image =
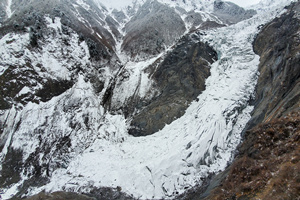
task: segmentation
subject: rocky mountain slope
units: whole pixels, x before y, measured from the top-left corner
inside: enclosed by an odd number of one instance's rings
[[[5,199],[11,198],[94,199],[148,199],[173,198],[200,185],[206,185],[208,179],[226,168],[242,138],[241,134],[249,120],[248,127],[253,127],[262,122],[285,115],[291,111],[299,112],[298,55],[298,3],[291,7],[289,13],[262,27],[260,26],[277,16],[290,1],[264,1],[254,10],[245,10],[229,2],[213,1],[177,1],[159,0],[136,1],[120,10],[109,8],[106,4],[96,0],[24,1],[10,0],[0,4],[0,8],[6,12],[0,16],[0,87],[0,154],[1,164],[0,185]],[[51,194],[41,193],[62,191]]]
[[[299,141],[300,131],[299,126],[300,92],[299,83],[300,75],[299,56],[300,6],[300,1],[289,5],[287,12],[262,27],[260,32],[254,41],[254,49],[260,56],[260,63],[259,67],[260,75],[256,90],[255,110],[249,123],[249,129],[246,133],[244,142],[239,148],[239,154],[236,160],[230,168],[229,173],[221,187],[214,197],[208,199],[233,198],[242,199],[246,197],[254,199],[299,199],[299,169],[300,165],[299,160]],[[227,193],[219,191],[223,188]]]

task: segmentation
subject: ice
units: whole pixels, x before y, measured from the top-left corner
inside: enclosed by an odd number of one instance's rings
[[[258,74],[259,57],[252,51],[252,42],[258,31],[257,27],[275,17],[285,4],[272,6],[266,13],[262,10],[253,18],[234,25],[205,32],[202,41],[210,43],[218,53],[219,60],[211,65],[211,75],[206,81],[206,90],[198,96],[198,100],[191,103],[183,116],[156,133],[145,137],[133,137],[128,134],[129,123],[123,115],[113,115],[100,105],[103,93],[96,94],[92,85],[83,73],[79,73],[72,88],[47,102],[38,104],[32,103],[27,104],[22,111],[18,111],[14,108],[0,115],[15,132],[4,133],[6,143],[0,155],[1,162],[6,154],[9,147],[23,150],[25,161],[38,147],[49,150],[50,154],[39,153],[39,164],[49,164],[50,182],[44,186],[30,189],[28,196],[43,191],[52,192],[61,190],[79,192],[89,192],[90,187],[120,187],[122,191],[141,199],[170,199],[201,182],[201,178],[205,178],[211,173],[217,173],[225,169],[228,164],[233,158],[233,154],[241,139],[241,132],[250,118],[250,114],[253,108],[248,102],[253,96]],[[36,54],[25,51],[25,55],[42,63],[46,70],[48,76],[67,79],[71,76],[72,66],[79,63],[88,71],[90,63],[87,46],[84,42],[79,44],[77,35],[72,32],[70,45],[65,53],[58,50],[66,46],[61,45],[62,38],[52,38],[42,43],[42,51]],[[155,61],[158,57],[142,62],[129,62],[117,47],[119,56],[129,75],[124,82],[120,82],[118,88],[114,92],[114,101],[123,103],[131,96],[136,93],[143,98],[151,88],[151,81],[144,69]],[[10,59],[9,54],[3,52],[19,52],[28,41],[28,35],[8,34],[1,39],[1,55],[14,63],[17,59]],[[4,191],[6,198],[16,192],[15,188],[28,178],[25,174],[19,183]],[[54,22],[48,18],[48,27],[60,32],[59,19],[55,18]],[[63,138],[69,138],[71,145],[58,148],[54,145]],[[3,72],[8,64],[5,58],[0,63]],[[42,139],[31,130],[43,130]],[[69,60],[60,59],[62,55],[71,56]],[[17,122],[21,122],[19,128],[15,129]],[[25,87],[23,93],[28,91]],[[137,90],[136,85],[141,85]],[[107,75],[111,75],[108,70]]]

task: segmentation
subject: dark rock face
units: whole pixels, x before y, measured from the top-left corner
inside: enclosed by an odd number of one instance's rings
[[[211,21],[207,21],[203,23],[202,23],[200,27],[200,30],[207,30],[217,28],[225,27],[225,25],[217,23],[218,22]]]
[[[125,19],[127,18],[124,12],[123,11],[119,11],[115,9],[112,11],[112,14],[119,24],[120,23],[125,23]]]
[[[61,94],[72,87],[73,85],[72,81],[64,80],[51,80],[51,79],[44,83],[43,88],[36,93],[37,96],[40,97],[41,101],[45,101],[43,102],[49,101],[52,97],[57,96]]]
[[[245,9],[240,7],[233,3],[229,2],[225,2],[220,0],[216,0],[214,3],[214,14],[220,18],[223,21],[228,24],[232,24],[237,23],[243,20],[248,19],[255,15],[257,11],[253,10],[245,10]]]
[[[33,63],[36,61],[26,57],[26,63],[24,64],[16,63],[8,67],[3,74],[0,75],[0,110],[8,109],[15,105],[19,104],[25,105],[29,102],[37,103],[41,101],[47,101],[61,94],[73,86],[73,81],[61,79],[53,76],[49,76],[41,75],[42,72],[48,73],[42,63]],[[45,38],[52,34],[59,34],[47,29],[44,19],[42,19],[37,16],[35,20],[35,25],[32,26],[29,33],[30,35],[30,45],[15,54],[13,58],[22,60],[25,56],[25,51],[27,51],[35,49],[36,52],[42,52],[41,43],[45,43]],[[78,77],[79,63],[68,70],[73,71],[73,78]],[[65,36],[69,36],[71,30],[67,27],[65,27],[65,33],[60,33]],[[27,91],[23,94],[19,95],[19,92],[24,88],[29,88],[31,91]],[[62,42],[66,43],[66,47],[71,39],[65,38]],[[68,59],[72,59],[71,55]]]
[[[94,198],[98,200],[105,200],[109,199],[114,200],[132,200],[136,199],[122,192],[122,188],[120,187],[115,188],[111,188],[103,187],[104,188],[95,189],[91,190],[91,192],[87,194],[86,195]]]
[[[210,75],[210,71],[209,65],[217,59],[217,53],[210,47],[206,44],[199,42],[199,36],[195,34],[183,37],[175,48],[164,60],[158,67],[153,76],[161,93],[156,99],[152,100],[150,104],[134,117],[131,123],[132,128],[130,130],[130,134],[137,136],[142,136],[151,134],[163,128],[167,124],[171,123],[175,119],[183,115],[189,103],[197,97],[205,88],[205,79]]]
[[[168,46],[175,42],[175,40],[181,36],[185,31],[185,25],[183,21],[179,15],[175,11],[175,10],[154,0],[155,1],[148,0],[138,11],[136,15],[133,17],[129,23],[127,23],[125,29],[127,33],[124,39],[122,46],[123,50],[129,55],[133,58],[139,56],[140,58],[147,57],[150,55],[155,55],[159,53],[165,49],[165,45]]]
[[[10,149],[7,155],[8,160],[7,158],[2,164],[2,168],[0,176],[0,184],[2,188],[6,187],[11,186],[11,185],[20,181],[21,177],[22,168],[23,164],[22,157],[22,151],[11,149]]]
[[[88,196],[75,193],[67,192],[57,192],[49,194],[42,192],[38,194],[31,197],[26,198],[26,200],[96,200],[95,198],[89,197]]]
[[[300,106],[300,80],[300,39],[299,35],[300,25],[300,18],[295,17],[299,12],[300,2],[290,5],[290,11],[279,18],[277,18],[270,23],[264,26],[254,42],[254,50],[261,56],[260,61],[259,70],[261,74],[258,81],[256,92],[257,92],[256,107],[251,122],[249,123],[250,127],[261,122],[266,122],[272,119],[283,116],[293,110],[299,110]]]
[[[3,110],[11,108],[14,102],[22,102],[20,103],[25,104],[29,101],[34,101],[33,95],[29,94],[25,94],[21,96],[17,96],[17,95],[21,90],[23,87],[27,86],[31,87],[32,86],[37,85],[38,82],[37,77],[37,73],[35,73],[28,65],[20,67],[12,66],[8,69],[1,75],[0,76],[0,85],[1,83],[0,92],[0,109]],[[19,71],[17,73],[16,71],[19,67]],[[16,80],[18,81],[13,81]]]
[[[80,33],[79,43],[85,40],[88,46],[91,61],[97,60],[97,69],[104,65],[109,65],[118,66],[116,57],[113,51],[113,47],[115,43],[113,36],[104,28],[101,25],[107,24],[116,38],[121,37],[116,27],[120,25],[111,17],[107,17],[103,14],[106,10],[97,7],[92,0],[88,3],[93,8],[90,13],[80,7],[75,7],[71,4],[76,2],[70,1],[59,1],[55,0],[51,1],[38,1],[34,0],[29,3],[17,0],[12,4],[14,11],[14,15],[4,23],[0,30],[0,38],[9,32],[19,32],[24,33],[29,32],[30,36],[30,46],[26,47],[29,50],[41,51],[42,46],[47,38],[51,37],[56,38],[55,35],[64,37],[63,43],[68,47],[70,42],[69,37],[74,31]],[[19,103],[25,105],[30,102],[48,101],[53,97],[61,94],[73,86],[73,80],[67,80],[57,79],[50,76],[46,78],[41,76],[36,70],[38,67],[43,72],[45,67],[40,64],[36,66],[33,64],[34,60],[27,59],[26,64],[10,66],[4,73],[0,75],[0,110],[8,109]],[[62,27],[61,32],[54,32],[46,27],[45,15],[48,15],[54,21],[56,16],[61,19]],[[83,70],[79,62],[68,70],[73,71],[72,79],[76,79],[79,72]],[[91,81],[95,87],[96,92],[100,93],[104,86],[102,82],[93,77]],[[36,91],[16,96],[24,87],[33,88],[39,85],[43,86]],[[89,23],[93,27],[88,27],[84,22],[80,21],[78,17],[73,14],[79,12]],[[14,55],[15,58],[24,57],[24,51],[20,51],[18,55]],[[6,4],[0,3],[0,9],[5,9]],[[91,33],[90,28],[94,28],[95,33]],[[98,31],[102,38],[95,34]],[[78,9],[76,12],[71,9]],[[68,55],[72,61],[72,56]]]
[[[46,193],[42,192],[38,194],[31,197],[26,198],[26,200],[108,200],[106,199],[115,200],[134,200],[134,198],[122,192],[120,187],[114,188],[104,188],[106,187],[98,189],[92,189],[90,193],[82,194],[75,193],[69,192],[62,192]],[[22,198],[13,198],[17,200]]]
[[[117,27],[118,27],[120,26],[117,21],[114,20],[111,16],[107,16],[105,20],[112,31],[112,32],[116,38],[120,38],[121,37],[121,33],[118,31]]]

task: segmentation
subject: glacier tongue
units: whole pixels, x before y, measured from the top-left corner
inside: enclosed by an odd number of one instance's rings
[[[37,188],[31,188],[30,194],[35,194],[43,190],[51,192],[61,190],[80,192],[87,192],[93,187],[121,187],[122,191],[140,199],[153,198],[171,198],[198,184],[211,173],[216,173],[225,169],[241,139],[240,134],[249,119],[252,108],[248,103],[253,94],[258,75],[257,68],[260,58],[252,51],[252,42],[255,35],[258,31],[256,27],[277,15],[275,8],[273,12],[261,13],[255,17],[232,26],[206,32],[203,40],[209,42],[219,53],[219,60],[211,66],[211,75],[206,82],[206,89],[188,108],[183,116],[153,135],[138,138],[127,135],[128,123],[122,115],[110,115],[101,105],[101,98],[95,94],[91,84],[85,80],[83,76],[79,75],[73,87],[59,96],[52,98],[49,102],[37,104],[30,103],[20,112],[12,113],[7,115],[14,115],[14,121],[22,120],[21,126],[16,128],[16,132],[10,134],[6,145],[23,150],[25,161],[41,144],[51,152],[45,156],[42,151],[36,156],[39,163],[48,162],[51,181],[44,186]],[[41,134],[32,134],[30,130],[41,130],[47,126],[42,139],[37,136]],[[9,198],[10,194],[15,193],[16,187],[5,191],[4,198]],[[57,142],[62,146],[56,148],[50,145]],[[5,156],[5,150],[1,152],[0,158]],[[18,185],[27,179],[25,175]],[[59,73],[55,70],[51,73]],[[70,127],[74,125],[74,130]]]

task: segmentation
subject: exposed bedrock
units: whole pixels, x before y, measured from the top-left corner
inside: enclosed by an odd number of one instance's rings
[[[200,93],[205,89],[205,80],[210,74],[210,64],[217,60],[217,53],[207,44],[200,42],[197,34],[183,37],[173,51],[167,55],[163,62],[158,67],[156,71],[154,72],[153,77],[160,91],[160,95],[155,99],[139,113],[133,117],[131,124],[132,128],[130,129],[129,133],[135,136],[143,136],[151,134],[163,128],[167,124],[169,124],[177,118],[183,115],[186,109],[193,99],[194,101]]]
[[[125,52],[133,58],[147,59],[149,56],[156,55],[164,50],[166,46],[169,46],[175,43],[176,39],[183,35],[186,29],[183,21],[178,13],[174,9],[167,6],[157,1],[151,1],[149,0],[140,8],[135,16],[127,23],[125,27],[126,33],[122,47]]]
[[[224,23],[229,24],[234,24],[244,20],[248,19],[252,17],[256,14],[256,11],[251,9],[250,10],[246,10],[243,8],[231,2],[225,2],[220,0],[216,0],[214,3],[214,14],[220,18]]]
[[[257,96],[255,104],[255,110],[251,121],[249,124],[250,128],[261,122],[266,122],[272,119],[283,116],[291,111],[295,110],[299,111],[300,105],[300,54],[300,38],[299,34],[300,28],[300,21],[299,16],[300,3],[292,4],[289,12],[274,20],[262,28],[260,33],[256,38],[254,42],[254,51],[261,56],[259,68],[260,74],[256,90]]]

